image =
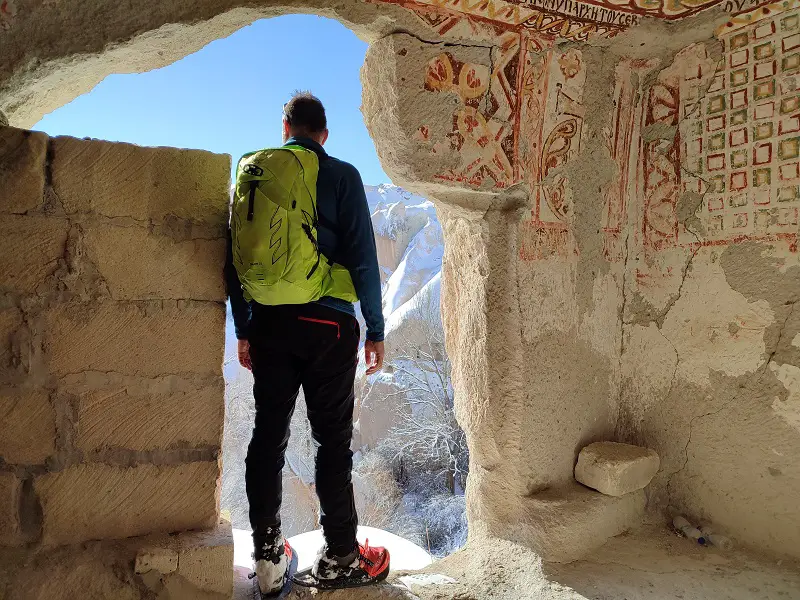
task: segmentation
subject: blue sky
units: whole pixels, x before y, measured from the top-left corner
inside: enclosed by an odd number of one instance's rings
[[[90,92],[48,115],[32,128],[54,135],[69,135],[135,143],[147,146],[162,145],[203,149],[232,155],[235,159],[248,151],[281,144],[281,108],[295,89],[309,89],[321,99],[326,107],[331,135],[326,145],[328,152],[357,166],[366,184],[377,184],[391,181],[382,169],[360,113],[361,95],[360,70],[368,46],[337,21],[314,16],[291,15],[256,22],[225,39],[216,40],[198,52],[164,68],[141,74],[111,75]]]

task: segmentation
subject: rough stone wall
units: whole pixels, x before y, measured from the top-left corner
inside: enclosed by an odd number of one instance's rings
[[[210,527],[217,524],[220,450],[224,406],[221,367],[223,350],[224,292],[220,274],[223,258],[230,158],[204,152],[135,146],[46,135],[0,126],[0,453],[0,544],[14,546],[36,541],[46,545]]]

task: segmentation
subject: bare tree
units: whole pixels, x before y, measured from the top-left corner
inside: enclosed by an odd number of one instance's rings
[[[413,300],[415,304],[406,317],[404,326],[392,341],[392,349],[389,365],[396,378],[404,383],[403,389],[395,393],[404,395],[411,407],[411,411],[400,413],[399,424],[390,433],[383,447],[390,448],[400,471],[401,481],[408,470],[433,473],[443,477],[450,494],[460,494],[465,487],[468,468],[468,453],[465,434],[455,418],[453,389],[451,378],[451,365],[445,350],[443,329],[440,321],[438,299],[427,288]]]
[[[255,410],[251,392],[252,386],[252,377],[249,372],[242,369],[234,371],[236,376],[226,381],[225,398],[225,417],[222,453],[224,467],[222,481],[222,490],[221,507],[230,511],[233,527],[249,529],[248,506],[245,491],[245,460],[253,426]]]
[[[355,499],[360,524],[387,530],[418,544],[422,541],[419,528],[414,519],[406,511],[403,505],[403,496],[401,488],[393,476],[392,469],[387,460],[379,451],[368,451],[356,462],[353,472],[353,478],[357,493]]]

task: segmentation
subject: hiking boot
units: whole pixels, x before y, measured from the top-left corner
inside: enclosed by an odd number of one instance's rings
[[[389,573],[390,561],[389,553],[385,548],[377,547],[370,547],[368,539],[364,545],[359,544],[357,548],[350,555],[343,557],[333,555],[326,546],[321,550],[311,571],[311,575],[321,588],[355,587],[378,582],[385,580]]]
[[[276,595],[281,591],[289,574],[289,569],[293,556],[293,550],[288,541],[284,539],[279,530],[273,531],[270,527],[264,535],[253,534],[255,550],[253,556],[255,563],[255,574],[258,579],[259,590],[263,596]]]

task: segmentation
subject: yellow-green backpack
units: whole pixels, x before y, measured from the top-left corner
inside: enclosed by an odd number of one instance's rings
[[[301,304],[315,301],[325,296],[332,296],[351,302],[358,300],[349,273],[343,266],[331,262],[320,253],[317,241],[318,218],[316,192],[319,161],[317,153],[297,145],[289,145],[278,148],[265,149],[244,155],[238,163],[231,219],[233,261],[246,299],[266,305]]]

